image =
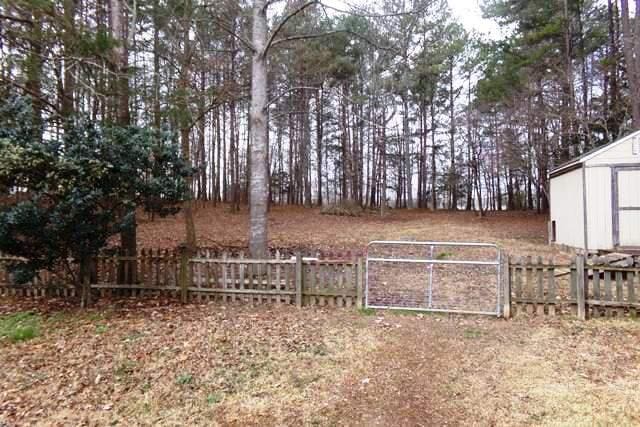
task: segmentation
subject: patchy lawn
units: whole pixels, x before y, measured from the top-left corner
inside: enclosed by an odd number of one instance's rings
[[[359,217],[322,215],[318,208],[309,209],[295,206],[273,206],[269,215],[269,242],[274,247],[300,247],[322,250],[362,250],[370,240],[406,239],[450,241],[482,241],[500,244],[514,255],[557,256],[558,252],[547,245],[547,216],[518,212],[494,212],[481,219],[473,212],[458,212],[418,210],[392,210],[384,217],[372,212]],[[248,214],[246,206],[238,213],[231,213],[227,206],[209,206],[197,208],[194,217],[199,244],[203,246],[230,246],[247,247]],[[140,217],[139,237],[142,247],[174,247],[184,239],[185,228],[183,215],[151,221]]]
[[[316,425],[545,425],[640,424],[640,321],[593,320],[588,322],[552,319],[520,319],[507,322],[486,317],[439,316],[333,309],[297,308],[285,306],[231,306],[218,303],[188,306],[154,306],[130,302],[83,312],[73,309],[39,307],[39,335],[23,341],[0,339],[0,422],[9,425]],[[13,306],[3,300],[0,312],[5,318]]]

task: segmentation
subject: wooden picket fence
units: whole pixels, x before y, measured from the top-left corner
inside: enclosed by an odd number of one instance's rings
[[[354,306],[360,307],[363,299],[364,265],[361,257],[350,254],[329,254],[332,258],[303,257],[299,252],[296,256],[284,256],[277,252],[273,258],[262,260],[244,258],[243,253],[235,254],[200,248],[196,253],[189,255],[185,251],[159,250],[143,250],[135,255],[123,254],[98,256],[94,261],[90,276],[83,281],[103,297],[124,296],[132,297],[165,294],[178,298],[185,302],[220,300],[228,302],[245,302],[258,303],[275,302],[285,304],[349,307]],[[19,262],[18,258],[1,256],[0,261],[0,296],[71,297],[80,296],[80,289],[70,285],[73,281],[67,276],[43,271],[33,282],[22,285],[15,285],[8,269],[11,263]]]
[[[635,317],[640,309],[640,301],[638,297],[640,290],[640,267],[622,267],[606,265],[589,265],[581,254],[570,263],[560,264],[538,258],[534,260],[530,257],[524,259],[510,260],[506,292],[511,295],[511,307],[515,312],[542,315],[573,314],[582,319],[605,316],[609,317],[629,315]]]
[[[363,257],[359,254],[350,254],[307,252],[306,255],[274,252],[271,258],[263,260],[249,259],[240,251],[223,251],[213,248],[200,248],[191,255],[179,250],[142,250],[137,254],[106,254],[95,258],[91,274],[82,281],[101,296],[140,297],[152,295],[168,295],[186,302],[217,300],[228,302],[262,303],[273,302],[284,304],[350,307],[362,307],[365,276]],[[637,316],[640,306],[640,267],[623,267],[588,263],[583,256],[578,255],[571,263],[560,263],[540,258],[504,258],[506,274],[503,281],[504,314],[555,315],[572,314],[581,318],[607,316]],[[19,258],[0,255],[0,296],[51,297],[72,297],[81,296],[78,288],[72,285],[74,271],[41,272],[31,283],[16,286],[9,272],[10,264],[20,262]]]

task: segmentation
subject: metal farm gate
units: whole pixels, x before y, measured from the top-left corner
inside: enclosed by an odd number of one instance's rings
[[[500,249],[495,244],[481,243],[434,242],[403,241],[372,241],[367,246],[365,306],[371,308],[381,308],[492,315],[501,316],[501,278],[502,270]]]

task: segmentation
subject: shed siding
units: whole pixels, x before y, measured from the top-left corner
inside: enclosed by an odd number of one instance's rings
[[[619,213],[619,228],[620,246],[640,247],[640,170],[636,168],[631,169],[620,169],[618,173],[618,205],[622,209]]]
[[[556,242],[574,247],[580,248],[584,248],[584,231],[583,202],[582,169],[578,169],[553,178],[550,183],[550,191],[551,207],[550,214],[551,220],[556,222]]]
[[[613,246],[612,222],[611,185],[611,169],[608,167],[595,167],[585,169],[586,179],[587,201],[587,218],[589,250],[610,250]]]
[[[603,151],[587,161],[586,162],[587,167],[606,164],[623,164],[636,163],[640,164],[640,157],[639,153],[634,155],[632,150],[634,142],[640,140],[640,135],[638,135],[627,139],[619,144],[603,150]]]

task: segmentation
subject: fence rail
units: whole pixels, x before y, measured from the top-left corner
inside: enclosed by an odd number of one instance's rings
[[[574,314],[581,318],[607,316],[622,316],[628,314],[635,317],[640,309],[640,267],[622,267],[606,265],[591,265],[579,254],[571,263],[557,264],[552,260],[544,261],[540,258],[534,260],[530,257],[524,259],[510,260],[508,285],[512,296],[512,303],[518,313],[554,315],[568,313]]]
[[[235,258],[225,251],[220,258],[207,258],[214,252],[200,250],[191,256],[184,251],[142,250],[135,256],[126,254],[96,257],[86,281],[89,287],[95,290],[102,296],[141,296],[151,294],[165,293],[180,298],[183,302],[213,300],[236,301],[256,303],[275,302],[284,304],[334,306],[344,307],[361,306],[364,262],[360,258],[348,253],[343,255],[330,252],[331,259],[320,259],[313,257],[304,257],[300,254],[294,257],[285,257],[276,252],[274,258],[264,260],[244,258],[242,254]],[[15,284],[9,268],[12,263],[20,262],[20,258],[0,256],[0,296],[73,297],[82,294],[81,289],[70,284],[74,282],[70,272],[56,274],[44,271],[30,283],[19,285]]]
[[[204,248],[190,256],[185,252],[170,250],[142,250],[136,255],[127,254],[103,255],[95,258],[86,283],[102,296],[139,296],[167,294],[185,301],[200,301],[215,300],[257,303],[274,302],[297,305],[362,306],[365,269],[363,258],[357,255],[329,253],[323,258],[308,256],[275,253],[273,258],[262,260],[245,258],[242,252],[219,252]],[[581,318],[607,316],[636,316],[640,310],[640,267],[592,264],[579,255],[570,263],[558,263],[551,259],[533,258],[504,258],[502,289],[504,305],[502,314],[555,315],[573,314]],[[16,285],[9,268],[20,258],[0,255],[0,296],[49,297],[63,298],[81,296],[81,289],[72,285],[76,280],[78,272],[73,270],[43,271],[31,282],[23,285]]]

